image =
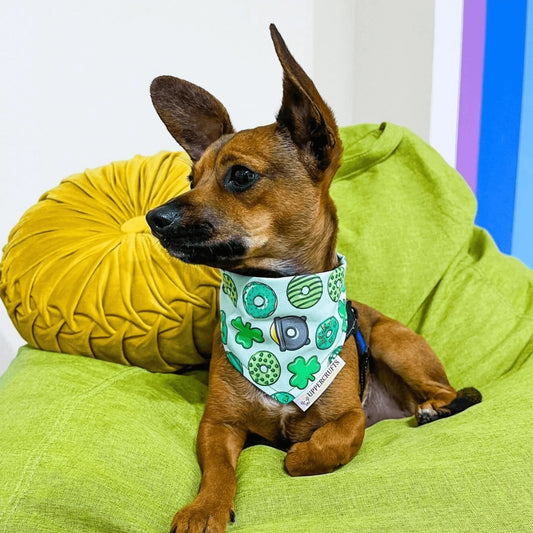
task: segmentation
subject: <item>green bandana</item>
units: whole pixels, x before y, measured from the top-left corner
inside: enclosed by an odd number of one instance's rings
[[[345,279],[346,259],[339,255],[340,266],[330,272],[279,278],[248,277],[222,270],[222,282],[220,294],[221,336],[228,359],[239,372],[262,391],[283,404],[294,402],[304,411],[326,390],[345,363],[339,356],[346,337],[347,321]]]

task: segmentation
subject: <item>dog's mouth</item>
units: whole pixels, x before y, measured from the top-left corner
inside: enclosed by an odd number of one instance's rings
[[[200,264],[216,268],[227,269],[233,268],[241,262],[246,254],[247,248],[243,239],[239,237],[226,240],[216,240],[212,239],[202,240],[185,236],[181,237],[175,237],[160,236],[156,235],[159,239],[162,245],[170,255],[190,264]]]
[[[170,255],[190,264],[200,264],[222,269],[231,269],[236,267],[245,259],[248,249],[244,235],[232,235],[226,236],[219,234],[213,223],[208,219],[196,220],[189,223],[183,223],[183,210],[178,208],[170,202],[147,213],[147,221],[154,235]]]

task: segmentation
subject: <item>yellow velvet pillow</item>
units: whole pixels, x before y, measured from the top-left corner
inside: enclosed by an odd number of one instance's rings
[[[173,371],[184,365],[203,363],[210,352],[212,334],[217,318],[218,270],[188,265],[170,257],[151,234],[144,217],[149,210],[188,190],[189,160],[185,154],[163,152],[151,157],[138,157],[72,176],[41,197],[38,203],[26,212],[11,233],[0,266],[0,295],[17,330],[29,344],[45,350],[84,355],[119,363],[137,365],[153,371]]]

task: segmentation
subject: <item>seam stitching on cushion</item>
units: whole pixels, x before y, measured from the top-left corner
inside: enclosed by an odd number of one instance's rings
[[[533,339],[532,337],[528,343],[527,343],[514,360],[507,370],[503,372],[501,377],[505,377],[511,374],[513,374],[522,369],[523,365],[528,361],[531,356],[533,356]]]
[[[476,265],[471,265],[472,270],[478,275],[480,279],[486,282],[487,284],[497,296],[499,300],[515,318],[524,319],[528,321],[533,323],[533,317],[528,314],[524,313],[520,313],[515,311],[512,305],[503,293],[499,290],[497,286],[492,279],[485,274],[483,270]]]
[[[41,443],[37,446],[35,451],[27,461],[22,471],[21,477],[4,511],[0,512],[0,526],[3,521],[3,533],[7,533],[8,520],[13,516],[17,509],[20,502],[26,493],[40,463],[45,453],[57,440],[57,439],[71,419],[75,411],[82,401],[106,389],[132,373],[139,373],[144,370],[134,367],[121,370],[119,374],[112,376],[95,386],[81,393],[67,406],[62,410],[48,435],[44,437]]]
[[[340,182],[346,179],[354,178],[355,177],[382,163],[384,161],[388,159],[398,148],[397,146],[395,149],[379,158],[366,165],[361,167],[346,174],[338,177],[334,177],[334,182]],[[370,151],[370,150],[364,153],[359,154],[357,158],[352,158],[355,159],[360,158]],[[350,158],[343,162],[350,163]]]
[[[405,324],[409,326],[416,315],[419,311],[421,305],[422,306],[444,277],[451,271],[452,267],[456,268],[462,263],[466,263],[460,268],[462,276],[466,271],[478,277],[478,280],[485,282],[501,303],[505,307],[507,311],[517,319],[524,319],[529,322],[533,322],[533,316],[526,313],[521,313],[517,312],[507,298],[498,288],[496,284],[491,277],[487,276],[483,270],[479,266],[472,262],[472,258],[468,255],[458,260],[458,256],[463,256],[464,251],[462,248],[454,257],[444,272],[439,278],[427,296],[416,309],[409,319]],[[458,271],[457,269],[454,274],[457,275]]]
[[[397,151],[404,138],[404,132],[405,128],[401,128],[402,132],[401,136],[398,142],[395,147],[385,154],[373,161],[364,166],[357,169],[347,174],[336,179],[336,181],[341,181],[349,177],[355,177],[373,167],[378,165],[390,157],[394,153]],[[358,160],[371,153],[375,150],[375,147],[370,147],[370,148],[358,154],[353,155],[342,159],[342,164],[348,164]]]

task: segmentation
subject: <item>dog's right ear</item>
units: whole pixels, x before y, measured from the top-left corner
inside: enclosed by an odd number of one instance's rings
[[[160,76],[153,80],[150,91],[153,104],[159,116],[171,134],[190,156],[193,162],[198,161],[207,147],[222,135],[234,132],[228,113],[220,101],[202,88],[184,80],[170,76]]]
[[[339,167],[342,154],[342,144],[335,119],[332,111],[319,94],[313,82],[293,57],[275,25],[271,23],[270,30],[275,49],[283,69],[283,98],[281,108],[277,116],[277,122],[282,129],[289,132],[293,142],[306,156],[311,165],[319,170],[321,175],[331,179]]]

